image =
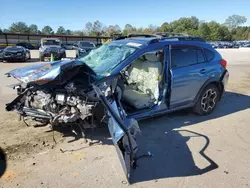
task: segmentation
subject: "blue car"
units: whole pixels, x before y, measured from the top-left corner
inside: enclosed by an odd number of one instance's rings
[[[104,121],[107,124],[124,171],[129,181],[130,177],[130,170],[136,166],[137,153],[136,134],[140,131],[137,120],[151,117],[187,108],[193,109],[194,112],[200,115],[207,115],[214,111],[223,94],[228,80],[229,74],[226,68],[227,63],[211,45],[197,39],[176,37],[164,38],[150,37],[146,38],[128,38],[111,42],[93,50],[85,56],[78,59],[52,62],[20,68],[11,71],[6,74],[15,78],[20,82],[11,87],[17,88],[18,97],[6,105],[6,111],[16,110],[21,116],[30,117],[34,120],[51,124],[52,128],[61,124],[74,123],[84,128],[92,128]]]

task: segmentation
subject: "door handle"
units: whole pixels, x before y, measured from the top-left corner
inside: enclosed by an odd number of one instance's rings
[[[206,73],[206,69],[201,69],[200,72],[200,74],[205,74]]]

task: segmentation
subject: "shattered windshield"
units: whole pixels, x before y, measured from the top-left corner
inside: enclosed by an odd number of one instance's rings
[[[98,74],[106,74],[108,73],[116,66],[122,61],[124,60],[139,48],[133,46],[125,45],[127,44],[107,43],[109,44],[105,44],[98,48],[93,50],[87,55],[79,59],[81,61],[85,63],[90,67]]]

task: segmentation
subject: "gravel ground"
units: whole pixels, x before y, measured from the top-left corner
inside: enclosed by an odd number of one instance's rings
[[[7,170],[0,180],[0,188],[23,187],[58,187],[62,188],[81,187],[133,187],[137,188],[144,187],[176,187],[180,188],[211,187],[239,188],[250,187],[250,162],[249,158],[250,146],[250,115],[250,60],[248,51],[230,50],[220,50],[223,56],[229,63],[230,78],[227,90],[222,100],[213,114],[205,117],[200,117],[186,111],[171,114],[139,122],[142,132],[138,139],[140,154],[149,151],[155,155],[151,158],[143,158],[138,161],[138,166],[133,175],[133,183],[129,186],[124,176],[107,129],[104,127],[88,133],[88,143],[72,134],[69,129],[63,128],[55,132],[55,138],[58,143],[55,145],[52,139],[52,133],[49,127],[27,127],[23,122],[19,122],[16,113],[8,113],[3,110],[6,103],[15,97],[15,91],[4,86],[16,82],[10,78],[6,78],[3,74],[11,69],[33,63],[0,63],[0,147],[7,153],[8,163]],[[201,151],[205,148],[205,157]]]

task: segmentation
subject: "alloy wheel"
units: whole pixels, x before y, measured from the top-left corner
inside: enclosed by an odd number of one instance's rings
[[[204,111],[207,112],[210,110],[212,110],[215,106],[216,105],[217,93],[215,89],[211,88],[207,90],[204,94],[201,100],[201,106]]]

